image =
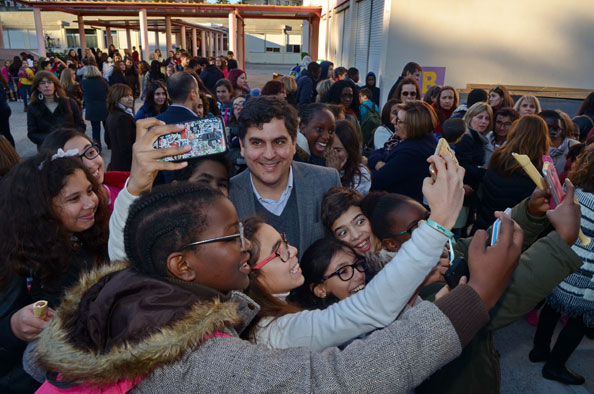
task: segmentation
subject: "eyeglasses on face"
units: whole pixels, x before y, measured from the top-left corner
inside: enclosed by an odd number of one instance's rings
[[[289,246],[288,241],[285,233],[281,233],[281,241],[275,251],[270,255],[261,261],[256,264],[253,268],[255,270],[260,269],[269,262],[273,260],[274,258],[279,257],[284,264],[290,259]]]
[[[513,122],[508,122],[496,121],[496,126],[503,128],[507,128],[511,127],[512,123]]]
[[[101,147],[97,144],[93,143],[93,144],[85,148],[82,154],[78,155],[78,156],[81,160],[84,158],[89,159],[87,160],[92,160],[99,156],[101,152]]]
[[[405,97],[408,97],[410,95],[412,97],[416,97],[416,91],[410,91],[412,92],[404,91],[400,93],[402,94],[401,95]]]
[[[423,218],[417,220],[411,223],[407,229],[391,235],[385,238],[390,238],[406,234],[407,233],[412,236],[412,232],[417,228],[420,221],[422,220],[426,220],[430,217],[430,212],[426,211],[424,216],[423,217]]]
[[[353,264],[344,266],[332,273],[323,277],[321,283],[335,276],[338,276],[340,280],[345,281],[349,281],[354,275],[355,269],[362,273],[366,271],[366,265],[364,257],[357,256]]]
[[[244,231],[243,224],[239,221],[239,233],[236,234],[219,237],[193,242],[183,246],[181,249],[184,250],[190,247],[195,246],[201,245],[209,243],[218,242],[238,238],[240,239],[241,246],[241,250],[244,251],[246,250],[246,244],[244,235]]]

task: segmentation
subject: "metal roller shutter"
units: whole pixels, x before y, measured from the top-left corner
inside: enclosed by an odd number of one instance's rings
[[[384,0],[372,0],[370,32],[369,37],[369,44],[368,63],[367,72],[364,74],[361,73],[361,78],[365,77],[366,73],[371,71],[378,75],[380,63],[381,52],[383,32],[383,24]]]
[[[335,29],[334,28],[335,34],[333,38],[335,51],[333,54],[333,61],[336,67],[342,65],[342,42],[344,41],[344,37],[343,33],[345,12],[341,12],[334,15]]]
[[[349,66],[348,51],[346,47],[348,45],[348,41],[347,37],[349,37],[350,33],[350,27],[351,11],[348,7],[343,13],[344,22],[341,39],[341,64],[345,67]]]
[[[364,0],[357,3],[357,24],[355,50],[355,66],[359,71],[360,75],[367,75],[368,52],[369,38],[370,38],[369,33],[372,0]]]

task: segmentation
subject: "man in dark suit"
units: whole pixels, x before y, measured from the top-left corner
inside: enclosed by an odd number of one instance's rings
[[[248,169],[231,179],[230,192],[229,196],[236,208],[240,219],[256,214],[278,231],[286,234],[290,244],[299,248],[299,258],[311,244],[325,234],[321,220],[321,203],[324,195],[332,186],[340,186],[340,177],[335,169],[295,162],[292,161],[296,150],[297,114],[295,109],[284,101],[272,96],[263,96],[250,99],[242,111],[239,120],[239,136],[242,155],[245,159]]]
[[[177,72],[167,79],[167,88],[172,104],[168,107],[166,111],[157,116],[157,119],[163,121],[167,124],[176,124],[183,123],[199,119],[197,112],[197,106],[200,101],[198,84],[192,75],[186,72]]]

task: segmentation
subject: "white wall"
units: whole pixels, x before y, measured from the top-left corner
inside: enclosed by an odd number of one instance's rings
[[[495,2],[476,0],[441,1],[437,0],[418,0],[411,2],[392,0],[390,13],[387,55],[384,60],[382,78],[394,81],[408,61],[415,61],[421,65],[446,67],[445,83],[460,88],[469,83],[486,83],[531,86],[552,86],[582,88],[594,88],[594,74],[591,69],[594,62],[594,3],[590,0],[573,0],[569,2],[557,0],[502,0]]]
[[[423,65],[446,67],[445,83],[463,89],[467,83],[487,83],[532,86],[551,86],[594,89],[594,3],[590,0],[573,0],[568,2],[560,0],[500,0],[495,2],[480,0],[418,0],[412,1],[386,0],[384,27],[385,50],[382,51],[379,81],[383,97],[400,74],[404,65],[411,60]],[[320,24],[320,55],[327,53],[325,47],[337,48],[336,43],[326,42],[322,20]],[[344,58],[338,58],[338,64],[347,67],[356,63],[352,53],[346,63]],[[310,5],[323,5],[325,11],[327,0],[309,0]]]

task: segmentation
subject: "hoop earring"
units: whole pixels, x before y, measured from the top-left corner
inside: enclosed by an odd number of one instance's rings
[[[56,90],[54,94],[55,99],[59,99],[60,98]]]
[[[38,94],[38,99],[39,101],[43,101],[44,99],[44,95],[41,93]]]

